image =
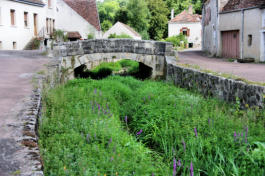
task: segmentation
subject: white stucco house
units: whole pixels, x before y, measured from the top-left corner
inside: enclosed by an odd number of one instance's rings
[[[169,37],[181,34],[181,33],[187,36],[189,47],[197,47],[201,46],[202,34],[201,16],[197,14],[193,14],[193,10],[191,6],[190,6],[188,11],[186,10],[182,11],[181,13],[174,17],[174,10],[171,11],[171,19],[168,23],[168,35]]]
[[[103,38],[107,39],[111,34],[121,35],[122,34],[126,34],[130,36],[134,39],[136,40],[140,40],[142,39],[140,34],[138,33],[133,29],[129,26],[123,23],[119,22],[116,23],[107,31],[103,34]]]
[[[5,50],[22,50],[32,39],[36,38],[40,40],[44,43],[51,39],[52,34],[56,28],[56,30],[60,29],[66,32],[70,32],[74,31],[79,33],[83,39],[86,39],[88,34],[92,34],[98,39],[101,35],[100,23],[95,0],[0,0],[0,49]]]

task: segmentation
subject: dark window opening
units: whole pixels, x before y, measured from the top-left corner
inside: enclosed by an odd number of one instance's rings
[[[189,44],[189,48],[193,48],[193,43],[189,43],[188,46]]]
[[[24,12],[24,27],[28,27],[28,12]]]
[[[248,46],[251,46],[252,44],[252,35],[248,35]]]
[[[187,36],[188,35],[187,30],[183,30],[182,34],[183,32],[183,35]]]

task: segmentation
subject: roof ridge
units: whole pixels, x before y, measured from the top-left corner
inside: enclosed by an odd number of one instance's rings
[[[117,23],[121,23],[123,25],[133,33],[137,36],[140,37],[142,36],[131,27],[130,26],[119,21],[117,21]]]

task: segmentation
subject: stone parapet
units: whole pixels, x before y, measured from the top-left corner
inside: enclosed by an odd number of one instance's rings
[[[235,103],[237,99],[240,101],[241,107],[254,107],[256,106],[261,108],[265,108],[265,87],[256,85],[248,84],[244,82],[226,78],[203,72],[193,69],[180,66],[176,64],[174,57],[166,57],[166,65],[167,69],[166,78],[169,81],[173,81],[175,85],[185,88],[190,89],[194,89],[201,93],[205,96],[213,96],[225,101]]]

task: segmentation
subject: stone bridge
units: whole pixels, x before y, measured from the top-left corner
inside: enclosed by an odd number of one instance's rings
[[[90,70],[97,66],[103,62],[114,62],[118,61],[122,59],[127,59],[134,60],[147,66],[152,68],[152,78],[161,77],[165,77],[166,71],[166,56],[176,56],[177,52],[173,50],[173,44],[166,42],[146,41],[142,40],[122,39],[97,39],[95,40],[88,40],[56,44],[54,47],[55,54],[61,58],[61,70],[64,75],[65,79],[74,79],[74,70],[80,66],[84,65]]]

